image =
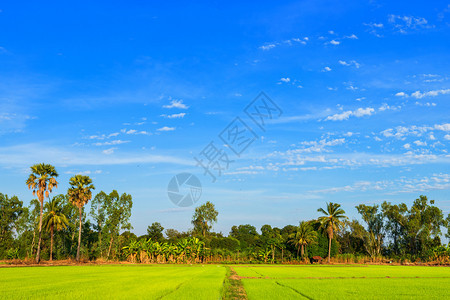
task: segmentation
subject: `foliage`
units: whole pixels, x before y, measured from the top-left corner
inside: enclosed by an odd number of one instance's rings
[[[92,190],[96,188],[93,186],[92,181],[89,176],[79,175],[75,175],[70,179],[69,183],[70,187],[68,190],[69,201],[75,206],[77,206],[79,210],[79,233],[76,260],[80,262],[80,248],[81,244],[82,222],[82,210],[84,206],[92,197]]]
[[[39,263],[40,259],[41,244],[42,238],[43,207],[44,199],[49,197],[49,194],[53,189],[58,187],[58,183],[55,178],[58,177],[55,167],[49,164],[42,163],[31,166],[31,173],[26,181],[27,187],[33,191],[33,196],[37,196],[40,203],[39,228],[39,236],[37,252],[36,257],[36,263]]]
[[[342,209],[340,204],[329,202],[331,203],[327,203],[327,210],[320,208],[317,210],[325,215],[320,217],[319,216],[318,220],[322,228],[326,230],[328,237],[329,241],[328,252],[328,262],[330,262],[331,252],[331,244],[334,236],[334,232],[339,231],[344,225],[344,220],[348,218],[344,215],[345,211]]]
[[[206,203],[196,208],[191,222],[194,226],[194,230],[201,233],[205,237],[207,232],[209,232],[212,227],[213,223],[217,222],[218,211],[215,208],[214,204],[208,201]]]

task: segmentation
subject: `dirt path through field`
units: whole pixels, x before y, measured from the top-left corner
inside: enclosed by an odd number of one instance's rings
[[[235,300],[248,299],[246,292],[241,281],[241,277],[237,275],[236,271],[231,267],[227,267],[227,277],[224,282],[224,292],[223,299],[231,299]]]

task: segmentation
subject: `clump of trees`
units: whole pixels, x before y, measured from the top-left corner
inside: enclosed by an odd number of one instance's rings
[[[446,218],[434,201],[422,196],[413,201],[412,205],[384,202],[380,205],[359,204],[355,208],[361,220],[349,220],[340,204],[330,202],[323,208],[319,208],[317,218],[300,221],[298,225],[288,225],[280,228],[265,224],[259,230],[251,224],[234,225],[228,235],[213,231],[213,225],[218,221],[219,213],[212,202],[208,202],[196,208],[191,220],[192,229],[183,232],[170,228],[166,229],[157,221],[148,226],[146,235],[138,236],[131,232],[132,228],[130,221],[133,202],[131,195],[114,190],[109,193],[102,191],[93,196],[94,185],[90,177],[76,174],[69,181],[70,186],[66,194],[50,195],[58,186],[56,168],[47,164],[32,165],[26,184],[36,197],[27,207],[15,196],[11,197],[0,193],[0,259],[32,259],[36,261],[57,259],[96,260],[126,260],[143,263],[240,263],[295,263],[308,261],[313,257],[327,257],[328,262],[339,257],[346,261],[359,261],[356,257],[364,257],[370,260],[382,259],[418,261],[434,261],[440,263],[450,263],[450,247],[441,243],[442,229],[447,228],[446,238],[450,238],[450,215]],[[90,202],[90,211],[84,208]]]

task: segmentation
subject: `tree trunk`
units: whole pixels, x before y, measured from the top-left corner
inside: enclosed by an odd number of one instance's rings
[[[36,257],[36,263],[38,263],[40,262],[40,258],[41,242],[42,225],[43,211],[43,201],[44,200],[40,201],[40,213],[39,230],[39,236],[37,252]]]
[[[36,229],[34,225],[33,232],[33,237],[31,247],[30,251],[31,249],[30,256],[34,255],[33,254],[33,252],[35,243]]]
[[[304,246],[302,243],[301,248],[301,256],[303,259],[304,255]]]
[[[50,261],[52,261],[53,251],[53,245],[54,229],[54,225],[52,225],[51,228],[51,241],[50,256]]]
[[[110,243],[108,251],[107,258],[109,259],[111,251],[113,240],[113,234],[111,231],[111,236]]]
[[[77,252],[76,261],[79,262],[80,260],[80,251],[81,239],[82,221],[81,222],[82,214],[82,209],[80,205],[79,210],[79,230],[78,243]]]
[[[100,255],[103,259],[102,244],[102,240],[101,231],[101,227],[99,223],[99,242],[100,254],[102,255]]]
[[[331,249],[331,240],[332,240],[329,236],[329,240],[328,253],[328,263],[330,263]]]
[[[299,258],[300,244],[298,244],[297,251],[297,260]]]

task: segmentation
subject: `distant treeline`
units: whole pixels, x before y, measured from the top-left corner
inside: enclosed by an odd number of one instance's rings
[[[182,233],[174,229],[164,229],[160,223],[155,222],[148,226],[147,234],[139,237],[132,233],[130,221],[133,202],[131,195],[125,193],[121,195],[115,190],[108,194],[102,191],[92,199],[92,192],[95,188],[90,177],[82,175],[70,177],[68,193],[50,197],[50,193],[58,187],[58,174],[54,166],[42,163],[32,166],[26,185],[36,197],[27,207],[16,196],[10,197],[0,193],[0,259],[34,259],[37,263],[41,260],[65,259],[106,260],[129,260],[137,262],[175,263],[190,262],[222,262],[226,261],[245,262],[306,262],[310,259],[317,260],[338,255],[347,259],[365,255],[373,259],[386,258],[428,261],[449,261],[450,249],[441,243],[442,229],[446,228],[446,237],[450,238],[450,214],[446,217],[433,201],[422,195],[410,205],[384,202],[380,206],[361,204],[355,207],[363,222],[348,219],[340,204],[330,202],[323,208],[318,208],[318,218],[302,221],[297,225],[288,225],[282,228],[265,225],[260,228],[260,233],[250,224],[232,226],[228,236],[212,231],[212,226],[217,220],[219,213],[212,202],[208,202],[196,208],[191,220],[192,229]],[[90,211],[85,211],[85,205],[90,201]]]

